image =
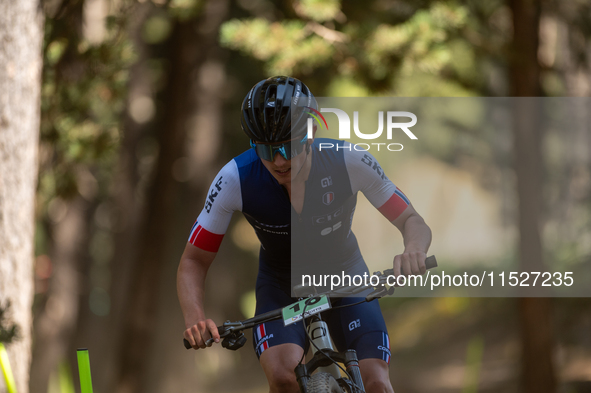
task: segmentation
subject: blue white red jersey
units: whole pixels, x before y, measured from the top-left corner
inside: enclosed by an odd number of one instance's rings
[[[300,215],[293,210],[287,190],[280,185],[264,166],[252,148],[233,159],[221,169],[210,187],[204,207],[192,229],[188,242],[206,251],[217,252],[234,212],[241,211],[254,229],[261,243],[259,272],[289,278],[291,262],[295,258],[307,258],[311,255],[338,261],[345,265],[360,259],[359,249],[351,225],[356,204],[357,193],[361,191],[374,207],[380,211],[388,220],[393,221],[411,204],[408,199],[387,177],[377,161],[369,152],[355,150],[349,142],[318,138],[314,141],[311,152],[312,158],[310,173],[307,180],[303,207]],[[319,143],[332,143],[335,147],[319,149]]]

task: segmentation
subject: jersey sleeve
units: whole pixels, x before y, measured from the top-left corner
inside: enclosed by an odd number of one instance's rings
[[[390,221],[394,220],[406,209],[410,202],[403,192],[394,185],[385,174],[378,162],[368,151],[351,149],[345,148],[344,153],[345,163],[349,176],[353,193],[361,191],[374,207]]]
[[[232,160],[222,168],[215,178],[210,187],[207,195],[204,207],[193,226],[190,233],[188,241],[195,246],[207,251],[213,252],[217,252],[225,234],[231,219],[233,212],[242,210],[242,200],[239,174],[236,162]]]

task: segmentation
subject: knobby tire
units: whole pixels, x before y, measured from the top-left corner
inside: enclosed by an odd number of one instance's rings
[[[325,373],[317,373],[312,375],[310,379],[307,384],[307,393],[343,393],[343,391],[335,379],[331,374]]]

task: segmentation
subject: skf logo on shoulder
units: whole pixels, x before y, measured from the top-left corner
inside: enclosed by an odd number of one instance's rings
[[[334,193],[332,192],[327,192],[323,195],[322,199],[324,204],[328,206],[329,205],[334,201]]]
[[[349,331],[351,331],[362,326],[361,325],[360,318],[349,323],[348,328],[349,326]]]
[[[377,161],[373,161],[371,156],[365,153],[361,160],[362,162],[370,167],[377,172],[377,173],[381,178],[383,180],[387,179],[387,178],[383,170]]]
[[[222,188],[221,186],[222,182],[222,177],[224,176],[220,176],[220,178],[215,182],[213,187],[211,189],[206,201],[205,208],[208,214],[209,213],[210,213],[212,207],[215,200]]]

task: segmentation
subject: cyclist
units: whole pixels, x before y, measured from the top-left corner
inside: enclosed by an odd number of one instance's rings
[[[186,325],[184,336],[194,349],[205,348],[205,342],[212,337],[217,344],[220,339],[215,322],[207,318],[203,306],[205,277],[215,257],[234,211],[241,211],[253,227],[261,243],[256,291],[256,315],[291,304],[296,300],[291,297],[291,268],[307,258],[321,254],[318,260],[334,262],[350,275],[368,272],[354,235],[350,230],[357,192],[361,191],[376,208],[402,232],[405,248],[403,253],[394,257],[393,268],[399,274],[424,274],[425,258],[431,239],[430,229],[405,196],[383,173],[376,160],[369,153],[352,149],[350,144],[344,141],[307,139],[307,110],[291,113],[292,100],[299,108],[318,109],[314,97],[305,84],[295,78],[279,76],[260,81],[250,90],[242,104],[242,129],[251,140],[251,149],[236,157],[223,167],[213,181],[204,207],[193,227],[179,265],[177,280],[177,290]],[[390,349],[387,331],[378,303],[373,302],[329,311],[322,315],[330,326],[333,339],[339,350],[351,348],[357,351],[362,376],[367,393],[393,392],[388,373]],[[302,324],[294,324],[284,327],[281,320],[259,325],[253,332],[255,349],[270,386],[270,392],[299,392],[294,371],[306,348],[306,336]],[[340,149],[319,149],[320,142],[331,142]],[[322,224],[328,220],[334,223],[328,232]]]

